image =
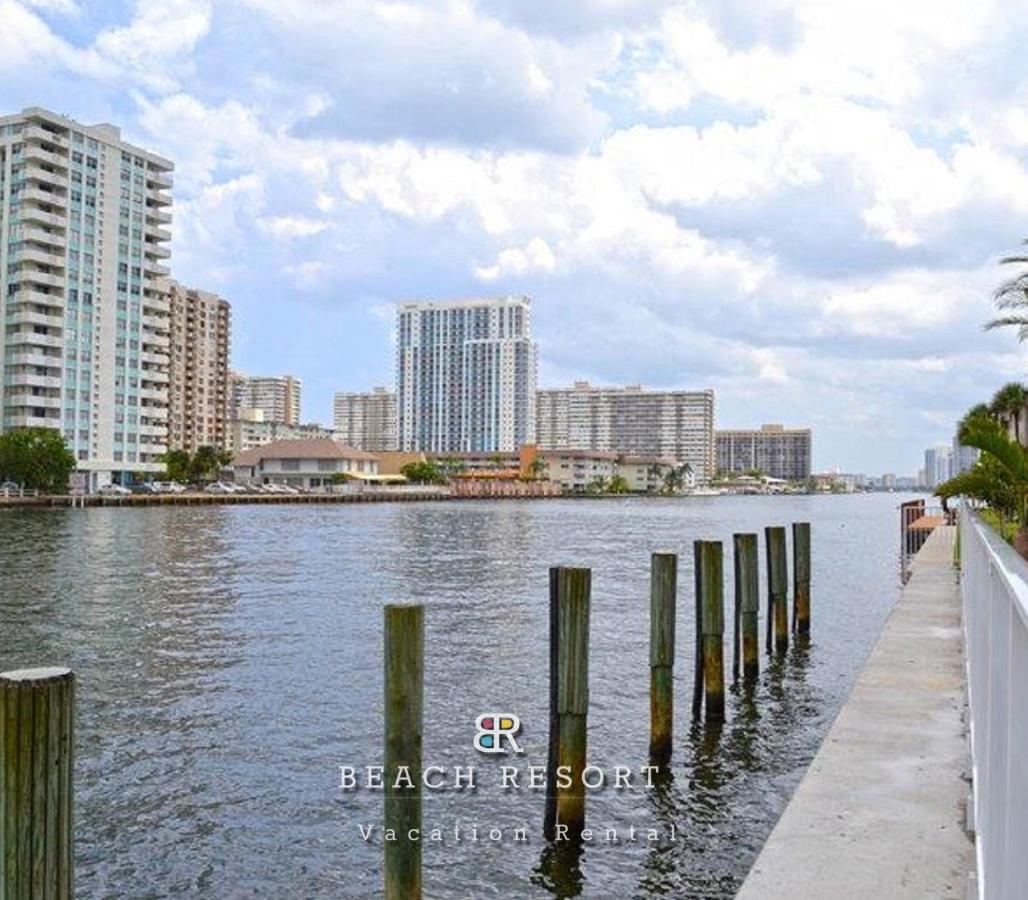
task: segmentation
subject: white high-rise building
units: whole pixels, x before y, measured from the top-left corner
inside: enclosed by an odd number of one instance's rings
[[[537,425],[537,444],[542,449],[580,449],[672,458],[680,464],[688,463],[697,482],[706,482],[715,473],[714,394],[712,390],[686,391],[647,390],[638,385],[625,387],[599,387],[583,381],[574,383],[570,388],[540,390],[538,394]]]
[[[526,297],[503,297],[432,303],[406,303],[398,306],[397,333],[397,410],[399,450],[441,452],[488,452],[513,450],[534,440],[537,346],[531,338],[531,301]]]
[[[334,395],[333,410],[333,426],[340,440],[348,446],[369,452],[397,450],[396,394],[384,387],[376,387],[370,392],[338,392]]]
[[[934,488],[951,478],[952,451],[950,447],[942,444],[925,450],[924,480],[927,487]]]
[[[158,457],[167,450],[169,322],[168,276],[171,161],[122,141],[118,127],[107,124],[88,126],[39,108],[29,108],[19,114],[0,117],[0,306],[4,315],[0,343],[5,375],[0,381],[0,430],[24,426],[59,429],[77,461],[79,479],[94,488],[113,479],[127,479],[132,472],[162,472]]]

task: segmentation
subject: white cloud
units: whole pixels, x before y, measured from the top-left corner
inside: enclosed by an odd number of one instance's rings
[[[273,216],[259,218],[256,223],[261,230],[277,239],[284,240],[290,240],[317,235],[330,227],[330,222],[298,216]]]

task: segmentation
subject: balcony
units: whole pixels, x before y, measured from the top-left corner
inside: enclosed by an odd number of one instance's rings
[[[67,210],[67,197],[54,191],[44,191],[37,187],[29,187],[19,193],[18,196],[22,202],[34,202],[51,206],[61,210]]]
[[[9,281],[13,283],[31,283],[44,286],[63,289],[66,284],[66,280],[65,276],[22,267],[14,273],[9,275]]]
[[[61,406],[61,398],[57,396],[41,396],[26,392],[12,392],[4,395],[4,402],[6,407],[23,407],[60,410]]]
[[[54,227],[65,228],[67,223],[64,216],[48,212],[38,207],[22,205],[20,208],[20,219],[25,222],[32,221],[47,225]],[[21,196],[24,198],[26,192],[22,192]]]
[[[62,294],[48,293],[31,289],[24,289],[8,297],[8,306],[34,304],[64,311],[65,300]]]
[[[60,231],[56,230],[48,230],[42,227],[27,224],[22,227],[21,238],[27,242],[33,242],[60,249],[60,255],[63,261],[66,235],[62,226]]]
[[[31,262],[44,266],[58,268],[64,270],[66,262],[64,253],[56,253],[48,251],[40,247],[33,247],[20,249],[10,254],[10,263]]]
[[[24,304],[18,304],[22,308],[10,307],[15,312],[8,312],[5,318],[6,325],[39,325],[62,329],[64,324],[63,317],[44,313],[24,308]]]
[[[145,235],[147,240],[154,242],[167,242],[171,240],[171,233],[167,230],[148,223],[145,229]]]
[[[5,385],[9,387],[25,387],[29,388],[36,387],[40,388],[59,389],[62,387],[62,379],[59,377],[25,373],[20,373],[7,376],[4,381]]]
[[[8,423],[8,427],[13,428],[26,428],[35,427],[48,428],[60,430],[61,420],[59,415],[40,417],[32,415],[17,414],[10,416],[5,416],[4,421]]]
[[[11,349],[29,347],[49,347],[59,349],[63,347],[63,339],[60,335],[41,334],[23,330],[5,334],[5,340],[6,346]]]
[[[166,171],[148,170],[146,174],[146,178],[148,186],[164,189],[170,189],[173,185],[173,177],[171,173]]]
[[[170,268],[145,259],[143,265],[144,272],[150,274],[160,277],[165,277],[170,276]]]
[[[168,259],[172,254],[168,248],[155,244],[149,244],[146,248],[146,254],[148,258],[161,259]]]
[[[36,161],[64,169],[68,168],[69,160],[67,154],[62,155],[48,150],[41,146],[29,142],[25,147],[24,154],[25,158],[30,161]]]
[[[156,191],[149,196],[149,202],[155,206],[170,206],[172,202],[171,196],[160,191]]]
[[[172,214],[156,206],[148,205],[146,209],[146,218],[147,222],[152,222],[161,225],[166,225],[171,223],[172,219]]]
[[[22,130],[21,137],[29,142],[37,141],[63,148],[68,148],[68,139],[66,135],[56,133],[44,128],[37,124],[29,124]]]
[[[64,363],[61,354],[49,354],[38,352],[12,352],[12,348],[8,345],[8,355],[4,357],[5,364],[60,369]]]

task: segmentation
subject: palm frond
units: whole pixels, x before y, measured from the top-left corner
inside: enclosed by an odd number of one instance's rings
[[[998,424],[987,420],[976,419],[969,422],[960,439],[963,445],[977,449],[994,457],[1013,479],[1023,482],[1028,482],[1028,455],[1020,444],[1012,440]]]

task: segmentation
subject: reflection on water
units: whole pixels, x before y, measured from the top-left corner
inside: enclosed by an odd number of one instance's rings
[[[426,897],[727,897],[733,894],[823,736],[896,596],[893,496],[405,504],[352,507],[225,507],[4,512],[0,517],[0,666],[69,664],[79,676],[77,787],[78,894],[82,897],[234,896],[369,897],[381,892],[381,839],[363,840],[357,826],[381,822],[381,794],[338,791],[338,766],[381,762],[381,605],[390,601],[426,603],[425,764],[477,766],[477,791],[426,798],[425,831],[438,826],[448,839],[424,846]],[[477,757],[471,747],[476,715],[489,709],[514,711],[523,721],[521,766],[545,765],[547,745],[547,566],[557,564],[593,566],[589,741],[591,764],[645,766],[648,755],[648,563],[651,550],[669,547],[681,553],[675,744],[671,765],[656,776],[653,790],[603,790],[589,796],[587,816],[597,838],[581,847],[541,839],[543,793],[500,788],[501,759]],[[730,684],[723,726],[690,721],[692,641],[692,539],[732,540],[730,534],[803,519],[814,523],[813,636],[779,657],[762,656],[758,682]],[[529,829],[527,842],[484,839],[490,827]]]

